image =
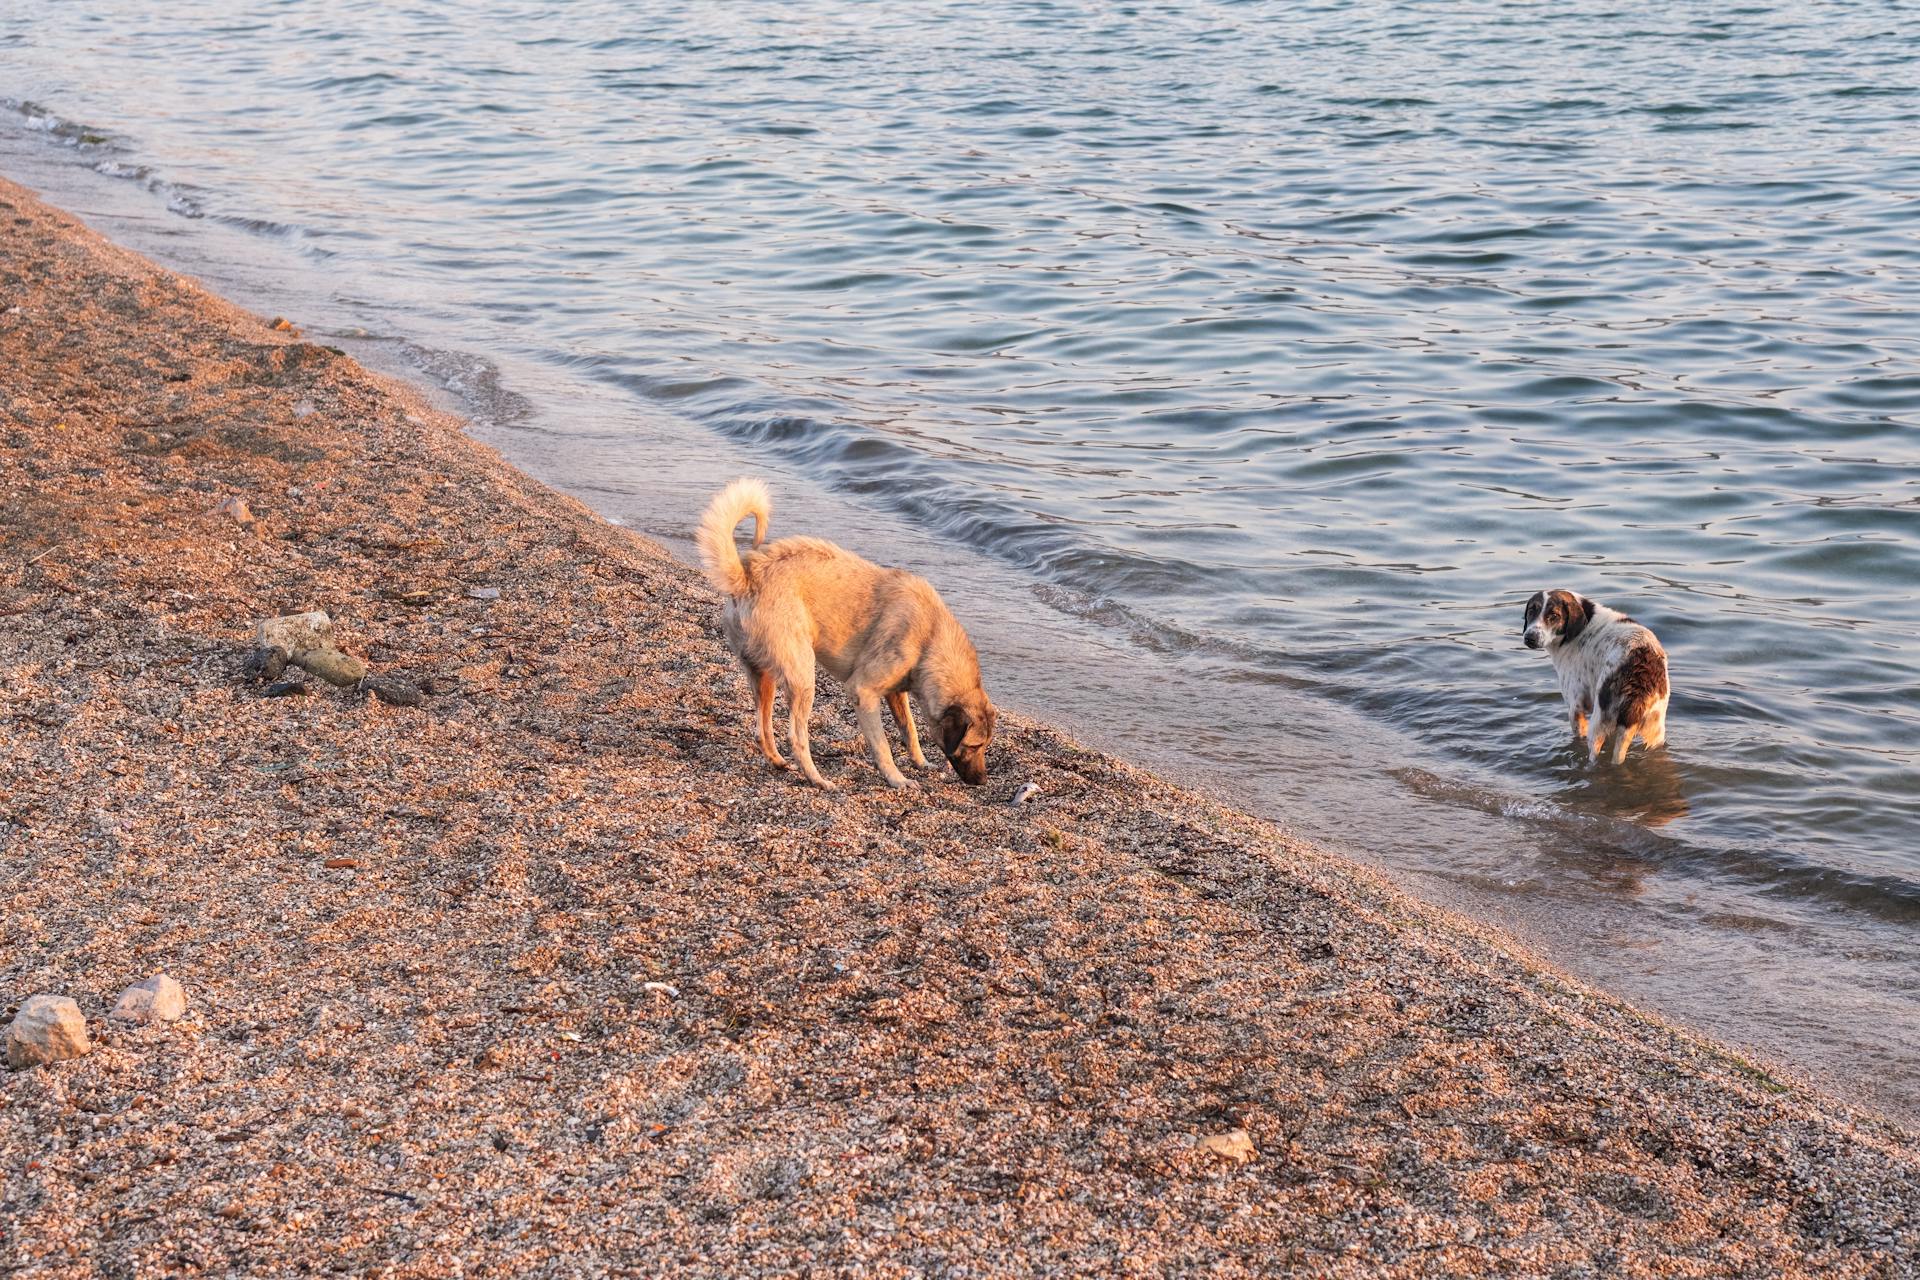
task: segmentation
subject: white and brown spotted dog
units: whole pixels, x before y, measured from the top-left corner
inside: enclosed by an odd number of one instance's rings
[[[1552,659],[1575,733],[1587,741],[1592,758],[1598,760],[1603,745],[1612,738],[1612,762],[1622,762],[1635,736],[1640,736],[1649,750],[1663,745],[1669,686],[1666,653],[1650,629],[1619,612],[1569,591],[1557,589],[1536,592],[1524,606],[1523,641],[1531,650],[1544,648]]]

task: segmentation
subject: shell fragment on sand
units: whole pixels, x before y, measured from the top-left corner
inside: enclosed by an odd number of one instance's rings
[[[230,517],[243,526],[254,524],[256,518],[245,500],[237,497],[229,497],[215,507],[213,513]]]
[[[1199,1139],[1197,1144],[1203,1149],[1223,1159],[1236,1164],[1245,1164],[1256,1158],[1259,1153],[1246,1130],[1237,1128],[1221,1134],[1208,1135]]]
[[[9,1068],[18,1070],[82,1056],[90,1052],[92,1046],[84,1018],[75,1002],[67,997],[48,994],[39,994],[27,999],[8,1028],[6,1039],[6,1055]]]

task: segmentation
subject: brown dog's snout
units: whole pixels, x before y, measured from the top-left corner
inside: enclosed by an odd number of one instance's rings
[[[966,784],[976,786],[984,784],[987,778],[987,771],[984,750],[951,754],[948,758],[957,776]]]

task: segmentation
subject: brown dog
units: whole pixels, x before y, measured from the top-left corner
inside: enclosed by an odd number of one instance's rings
[[[963,629],[928,582],[902,570],[884,569],[827,541],[799,536],[764,545],[771,501],[761,481],[741,478],[727,487],[709,504],[695,536],[705,575],[727,598],[721,615],[728,642],[755,685],[760,747],[771,762],[785,768],[772,729],[774,686],[783,686],[789,705],[789,745],[805,776],[821,788],[834,789],[818,772],[810,755],[808,729],[818,665],[844,684],[855,699],[859,723],[883,777],[895,788],[909,785],[894,763],[880,714],[883,700],[901,727],[913,764],[926,768],[907,694],[933,715],[945,755],[962,781],[977,786],[987,778],[986,751],[995,727],[996,711],[982,687],[977,654]],[[752,548],[742,554],[735,543],[734,528],[750,514],[756,520]]]

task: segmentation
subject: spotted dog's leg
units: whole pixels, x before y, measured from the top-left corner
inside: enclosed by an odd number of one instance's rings
[[[1665,741],[1665,709],[1664,705],[1654,711],[1642,728],[1642,739],[1647,749],[1651,750],[1662,746]]]
[[[1626,756],[1637,731],[1637,726],[1619,726],[1618,734],[1614,741],[1611,757],[1611,762],[1616,765],[1621,763]]]
[[[1598,762],[1603,747],[1609,735],[1609,724],[1595,716],[1590,724],[1586,737],[1590,752],[1590,760]]]

